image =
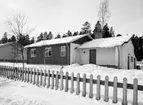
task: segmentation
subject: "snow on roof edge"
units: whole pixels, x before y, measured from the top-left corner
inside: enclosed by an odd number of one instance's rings
[[[44,40],[31,44],[24,47],[25,48],[35,47],[39,47],[47,45],[54,45],[59,44],[70,43],[81,38],[86,37],[84,36],[89,36],[89,34],[82,34],[84,35],[80,35],[68,37],[55,39],[49,40]],[[61,42],[60,43],[60,41],[61,41]],[[49,43],[48,44],[48,42],[49,42]]]
[[[124,44],[129,42],[133,36],[132,34],[131,36],[127,36],[115,37],[107,38],[95,39],[91,41],[89,41],[83,44],[76,49],[88,49],[91,48],[89,49],[98,48],[108,48],[120,46],[124,45]],[[116,43],[113,43],[114,42]]]

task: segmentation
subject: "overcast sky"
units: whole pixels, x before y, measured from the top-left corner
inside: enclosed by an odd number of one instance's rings
[[[28,23],[30,26],[34,26],[36,27],[34,32],[33,32],[31,36],[38,36],[40,32],[51,31],[55,34],[60,33],[66,33],[68,29],[69,30],[74,31],[80,31],[82,25],[85,21],[89,21],[91,23],[92,29],[93,29],[98,19],[98,17],[97,13],[100,0],[0,0],[0,32],[1,36],[6,30],[5,20],[7,16],[11,17],[14,12],[21,12],[25,13],[28,17]],[[115,34],[134,34],[143,35],[143,0],[109,0],[109,4],[111,13],[111,16],[108,23],[111,28],[112,25],[115,31]]]

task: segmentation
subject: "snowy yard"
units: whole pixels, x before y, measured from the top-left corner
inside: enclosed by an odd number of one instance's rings
[[[112,87],[109,87],[109,102],[104,102],[103,97],[104,99],[104,86],[101,86],[101,100],[99,101],[98,102],[95,98],[95,92],[94,92],[94,96],[91,100],[88,95],[90,91],[87,91],[87,93],[86,97],[82,97],[81,92],[79,96],[75,95],[75,92],[71,94],[70,92],[66,92],[58,90],[53,90],[50,88],[42,87],[36,86],[32,84],[24,83],[20,81],[15,81],[2,78],[0,78],[0,105],[58,105],[89,105],[87,104],[94,105],[99,105],[97,104],[104,105],[115,105],[115,104],[112,103],[113,89]],[[113,81],[114,76],[117,76],[119,82],[123,82],[123,78],[127,76],[128,82],[129,83],[133,83],[133,78],[137,78],[140,85],[143,85],[143,70],[121,70],[103,67],[91,64],[84,65],[72,64],[74,65],[64,66],[62,70],[65,72],[67,71],[70,73],[72,72],[81,74],[82,77],[84,73],[86,73],[88,78],[90,74],[93,74],[95,80],[97,75],[100,75],[102,80],[104,80],[106,75],[110,76],[109,77],[109,81]],[[46,65],[24,65],[27,67],[41,69],[60,71],[62,67],[63,66],[59,66],[53,65],[52,66]],[[132,89],[128,89],[128,105],[131,105],[133,100],[133,91]],[[122,104],[122,88],[118,88],[118,102],[116,105],[120,105]],[[138,94],[138,99],[139,105],[143,105],[143,101],[142,99],[143,95],[143,91],[139,91]],[[0,65],[14,66],[13,65],[13,63],[9,63],[1,62]],[[15,65],[22,68],[22,64],[17,64]],[[94,86],[94,91],[97,91],[96,90],[96,86]],[[89,89],[89,85],[87,85],[87,89]],[[82,85],[81,88],[82,90]]]

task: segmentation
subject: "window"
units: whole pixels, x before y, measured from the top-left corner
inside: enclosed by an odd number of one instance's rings
[[[66,47],[65,46],[61,46],[61,55],[62,57],[66,56]]]
[[[46,47],[45,50],[45,57],[51,57],[52,55],[52,48],[50,47]]]
[[[31,50],[31,57],[36,57],[36,48],[32,49]]]

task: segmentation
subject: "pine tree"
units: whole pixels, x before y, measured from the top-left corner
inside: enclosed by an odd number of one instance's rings
[[[56,39],[61,38],[61,35],[59,34],[54,38]]]
[[[2,39],[1,40],[2,43],[7,43],[8,42],[7,33],[8,32],[5,32]]]
[[[66,34],[68,37],[72,36],[72,33],[69,29]]]
[[[48,35],[47,32],[44,32],[44,34],[42,34],[43,38],[43,40],[47,40]]]
[[[14,42],[16,41],[16,37],[14,35],[11,37],[11,41]]]
[[[77,31],[73,33],[73,36],[79,35],[79,32]]]
[[[30,39],[30,44],[36,43],[35,42],[35,40],[33,36],[31,40]]]
[[[114,31],[112,26],[109,31],[110,35],[113,37],[115,37]]]
[[[93,35],[91,36],[95,39],[96,38],[102,38],[103,37],[102,34],[102,28],[100,22],[101,21],[97,21],[97,22],[93,31]]]
[[[79,33],[84,34],[91,34],[91,25],[87,20],[83,25],[82,29],[81,27],[81,32]]]
[[[51,31],[50,31],[47,37],[47,40],[51,40],[53,37],[53,35]]]
[[[109,29],[108,24],[105,24],[104,28],[103,26],[103,38],[105,38],[112,37],[109,32]]]

